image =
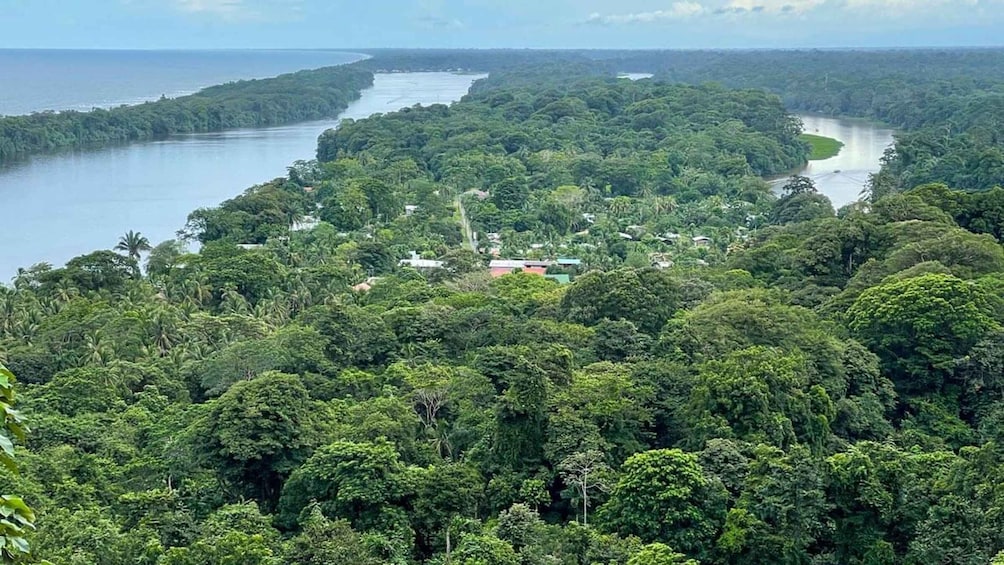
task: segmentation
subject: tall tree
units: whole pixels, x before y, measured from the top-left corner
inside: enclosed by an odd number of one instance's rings
[[[904,393],[926,393],[940,391],[954,372],[955,360],[962,357],[984,337],[1000,329],[1000,325],[994,320],[991,296],[976,284],[945,274],[929,274],[903,280],[889,282],[866,290],[848,311],[848,325],[862,342],[879,355],[886,370]]]
[[[612,490],[609,501],[600,508],[598,517],[604,527],[623,535],[634,535],[649,543],[659,541],[668,542],[674,549],[698,556],[709,553],[712,540],[724,520],[724,487],[708,478],[698,463],[695,455],[676,449],[663,449],[639,453],[629,458],[621,468],[620,478]]]
[[[564,481],[576,490],[582,502],[582,525],[588,525],[589,493],[595,490],[604,490],[606,486],[605,475],[610,471],[604,460],[605,458],[602,452],[595,450],[576,453],[566,458],[558,465]]]
[[[247,489],[247,493],[268,504],[276,502],[284,479],[306,459],[312,431],[309,396],[298,376],[274,372],[269,372],[255,378],[235,384],[219,398],[211,402],[205,420],[197,425],[200,447],[207,458],[218,470],[221,477]]]
[[[115,247],[115,250],[124,252],[132,259],[138,260],[143,252],[150,251],[152,247],[148,239],[139,232],[135,232],[131,230],[120,238],[118,243]]]

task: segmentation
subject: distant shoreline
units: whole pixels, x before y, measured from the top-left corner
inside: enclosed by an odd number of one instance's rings
[[[343,64],[313,70],[299,71],[269,78],[234,81],[205,88],[192,95],[112,108],[87,111],[46,112],[0,118],[0,166],[37,154],[72,148],[91,147],[130,142],[164,139],[176,134],[210,132],[234,129],[268,127],[333,117],[342,111],[373,83],[373,74],[353,64]]]
[[[0,118],[26,116],[38,113],[87,112],[97,109],[106,110],[193,95],[207,88],[240,81],[261,80],[295,72],[361,63],[373,56],[365,53],[342,50],[314,49],[208,49],[188,50],[154,49],[37,49],[0,48],[0,73],[6,73],[10,81],[0,95]],[[54,80],[42,80],[35,77],[47,74],[58,78]],[[144,74],[148,68],[154,72]]]

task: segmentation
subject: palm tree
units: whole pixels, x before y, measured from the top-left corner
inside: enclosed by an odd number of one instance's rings
[[[100,330],[96,330],[87,334],[84,339],[84,351],[81,357],[81,364],[90,364],[100,366],[104,366],[114,353],[111,347],[104,338]]]
[[[160,357],[166,356],[171,349],[176,345],[179,340],[177,326],[177,320],[171,311],[161,308],[154,313],[150,321],[150,332],[155,346],[157,347]]]
[[[197,308],[207,303],[213,296],[213,289],[208,280],[207,276],[204,274],[194,278],[186,279],[182,284],[187,295],[186,302]]]
[[[79,289],[71,282],[65,279],[61,279],[56,285],[53,290],[53,298],[60,303],[65,303],[69,302],[80,295]]]
[[[119,239],[119,243],[115,246],[115,250],[126,252],[129,257],[134,259],[139,260],[141,253],[152,249],[149,240],[139,232],[135,232],[131,230]]]
[[[228,285],[223,290],[221,298],[220,308],[222,312],[229,314],[238,314],[245,315],[250,313],[251,309],[250,304],[244,296],[238,292],[236,287],[232,285]]]

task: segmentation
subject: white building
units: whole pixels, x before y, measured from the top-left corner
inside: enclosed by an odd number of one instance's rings
[[[416,269],[433,269],[442,268],[444,264],[444,261],[423,259],[416,253],[413,251],[411,257],[407,259],[403,259],[399,261],[399,266],[409,266]]]

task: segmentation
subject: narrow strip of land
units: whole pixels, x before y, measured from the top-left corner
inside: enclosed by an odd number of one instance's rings
[[[811,151],[808,159],[811,161],[828,159],[837,156],[844,145],[842,142],[836,139],[812,134],[801,134],[800,139],[810,145]]]

